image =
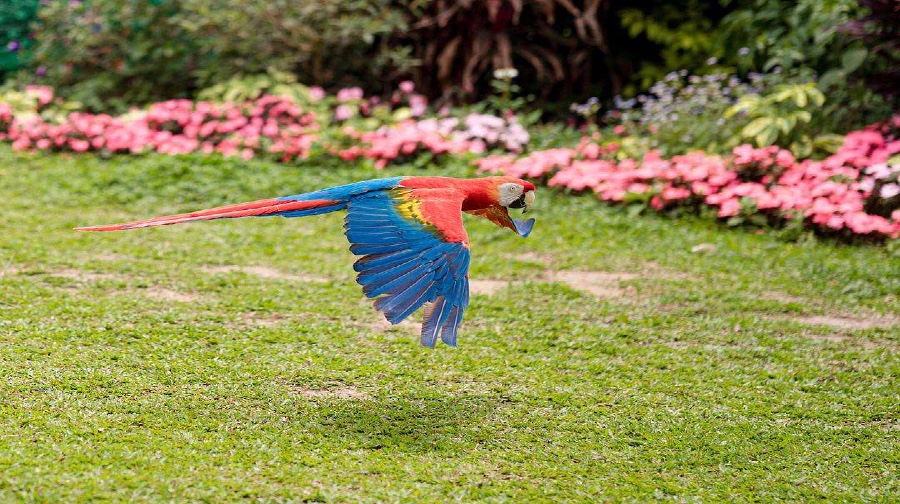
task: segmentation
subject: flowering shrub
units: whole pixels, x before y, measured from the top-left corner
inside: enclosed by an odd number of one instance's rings
[[[424,153],[434,156],[467,152],[481,153],[490,148],[499,148],[516,152],[520,152],[530,137],[525,129],[513,120],[508,121],[496,116],[481,114],[470,114],[462,121],[456,118],[429,118],[418,121],[407,120],[369,132],[358,132],[352,129],[348,130],[347,134],[358,141],[358,144],[338,152],[343,159],[354,159],[362,156],[375,160],[376,167],[383,167],[392,162],[405,162]]]
[[[747,221],[758,224],[800,220],[821,231],[861,235],[877,238],[900,236],[900,188],[897,181],[900,171],[897,160],[900,152],[900,116],[895,116],[887,125],[849,133],[837,153],[821,161],[797,161],[791,152],[777,147],[755,148],[746,144],[735,147],[730,155],[725,157],[697,152],[665,158],[657,151],[651,151],[640,160],[632,158],[616,159],[617,143],[603,145],[586,138],[575,149],[553,149],[534,152],[518,160],[511,156],[493,156],[477,161],[480,170],[547,180],[548,185],[580,191],[591,190],[602,200],[614,202],[641,202],[658,211],[678,207],[713,207],[720,218],[727,218],[732,225]]]
[[[427,99],[415,93],[411,82],[404,82],[388,103],[366,98],[360,88],[345,88],[334,97],[326,97],[319,87],[306,90],[306,106],[313,108],[313,113],[288,96],[263,95],[241,103],[173,100],[152,104],[146,111],[135,111],[118,117],[102,114],[53,112],[51,104],[57,101],[49,87],[35,87],[11,96],[18,100],[8,103],[0,99],[0,140],[9,140],[17,151],[29,149],[79,152],[94,151],[108,154],[154,152],[176,155],[199,151],[248,158],[270,153],[283,161],[309,156],[316,141],[325,144],[326,151],[348,160],[363,156],[374,160],[378,167],[427,154],[427,159],[450,153],[483,152],[488,149],[522,150],[529,139],[528,133],[512,116],[508,119],[484,114],[470,114],[461,120],[453,117],[418,119],[427,112]],[[321,129],[328,125],[342,125],[341,129],[331,128],[324,136]]]
[[[392,127],[383,127],[373,132],[361,132],[351,129],[347,129],[347,134],[359,143],[338,152],[341,158],[349,160],[365,156],[375,161],[375,166],[381,168],[392,162],[399,162],[411,160],[425,152],[434,156],[450,153],[461,153],[470,150],[472,144],[464,139],[452,137],[452,133],[458,122],[456,118],[436,119],[432,118],[416,122],[412,120],[403,121]]]
[[[255,101],[241,104],[220,104],[182,100],[173,100],[154,104],[145,112],[136,112],[123,117],[75,112],[69,114],[59,124],[34,116],[3,122],[3,107],[0,107],[0,139],[9,139],[16,150],[34,149],[60,151],[119,153],[137,153],[152,151],[168,154],[184,154],[197,151],[216,152],[229,156],[238,155],[247,159],[264,152],[276,153],[284,160],[308,154],[317,128],[314,115],[305,112],[291,101],[276,96],[265,96]]]

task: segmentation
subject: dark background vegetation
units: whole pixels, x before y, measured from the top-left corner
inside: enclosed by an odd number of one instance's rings
[[[688,69],[696,73],[726,70],[742,74],[780,70],[799,77],[823,79],[827,85],[851,86],[862,76],[888,73],[898,51],[884,42],[896,39],[899,15],[896,0],[472,0],[405,1],[387,0],[145,0],[7,0],[0,9],[0,70],[7,79],[53,85],[62,96],[79,101],[92,110],[113,110],[161,99],[193,96],[197,91],[233,77],[275,70],[294,73],[302,83],[333,88],[357,84],[373,94],[385,93],[402,80],[412,79],[428,97],[457,103],[475,101],[490,92],[490,74],[497,68],[517,67],[523,89],[544,106],[595,96],[635,95],[673,70]],[[877,90],[890,93],[897,90],[884,75]]]

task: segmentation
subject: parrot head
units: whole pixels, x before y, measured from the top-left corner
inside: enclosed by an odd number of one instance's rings
[[[471,180],[473,184],[477,184],[479,190],[474,191],[463,206],[463,211],[489,219],[497,225],[511,229],[523,237],[528,237],[534,225],[535,219],[530,219],[526,221],[519,219],[512,219],[509,215],[508,209],[521,209],[522,213],[526,213],[535,201],[535,185],[530,182],[509,176],[497,176]]]
[[[535,187],[532,183],[521,180],[514,182],[507,182],[501,183],[498,187],[498,201],[500,205],[507,208],[522,209],[522,214],[527,213],[529,206],[533,204],[535,200]]]

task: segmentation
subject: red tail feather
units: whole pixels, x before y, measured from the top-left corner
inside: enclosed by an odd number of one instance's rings
[[[116,231],[158,226],[177,224],[185,222],[253,216],[263,216],[295,211],[313,209],[333,205],[340,202],[335,200],[315,200],[303,201],[271,199],[252,202],[230,205],[188,213],[164,216],[131,222],[110,225],[75,228],[79,231]]]

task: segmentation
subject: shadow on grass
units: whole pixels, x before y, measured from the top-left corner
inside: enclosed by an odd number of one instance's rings
[[[324,441],[339,444],[343,449],[396,450],[406,452],[437,452],[470,447],[482,437],[480,433],[490,431],[488,417],[497,410],[502,400],[498,397],[476,396],[440,396],[423,397],[411,395],[346,400],[342,399],[331,399],[306,402],[299,405],[298,416],[310,424],[310,428],[320,433]]]

